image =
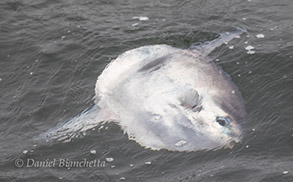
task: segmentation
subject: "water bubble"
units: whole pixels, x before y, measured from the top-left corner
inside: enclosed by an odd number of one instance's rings
[[[265,37],[264,34],[257,34],[256,37],[259,38],[264,38]]]
[[[232,90],[232,94],[235,94],[235,90]]]
[[[31,72],[30,71],[30,75],[33,75],[35,73]]]
[[[106,158],[106,161],[109,162],[113,162],[114,160],[114,158],[110,157]]]
[[[244,17],[244,18],[241,19],[245,21],[248,19]]]
[[[92,154],[96,154],[96,150],[91,150],[90,153]]]
[[[67,36],[62,36],[61,38],[63,41],[66,37]]]
[[[28,150],[25,150],[21,153],[26,154],[28,153]]]
[[[283,171],[282,173],[284,174],[288,174],[290,172],[288,171]]]
[[[229,49],[234,49],[234,46],[230,46]]]
[[[247,148],[249,148],[249,145],[244,146]]]
[[[122,181],[125,181],[126,178],[124,177],[120,177],[121,182]]]
[[[132,26],[134,27],[140,24],[138,23],[133,23]]]
[[[131,164],[130,163],[130,167],[133,167],[135,165]]]
[[[250,50],[246,53],[249,54],[255,54],[255,51],[252,51]]]
[[[2,80],[2,78],[0,78],[0,83]]]
[[[253,46],[249,45],[244,48],[247,50],[253,50],[255,48]]]
[[[133,17],[133,19],[137,19],[141,21],[148,21],[150,19],[148,17],[144,16],[135,16],[137,17]]]
[[[152,162],[148,161],[144,163],[147,165],[151,165],[151,163]]]

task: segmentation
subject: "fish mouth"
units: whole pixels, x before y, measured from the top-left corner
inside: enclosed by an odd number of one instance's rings
[[[237,138],[231,139],[227,141],[226,147],[230,149],[233,149],[236,144],[241,142],[242,141],[242,137]]]

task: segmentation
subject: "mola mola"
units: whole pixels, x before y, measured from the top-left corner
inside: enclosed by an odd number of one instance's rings
[[[63,123],[39,136],[38,139],[45,139],[49,141],[67,141],[92,128],[106,121],[113,121],[119,124],[128,137],[144,147],[156,150],[163,149],[174,151],[192,151],[217,149],[225,147],[231,148],[234,144],[241,141],[243,136],[243,130],[242,126],[246,116],[244,102],[238,89],[227,74],[211,60],[206,56],[217,47],[243,33],[242,28],[234,32],[220,35],[218,39],[198,46],[193,46],[187,50],[176,48],[166,45],[153,45],[141,47],[127,51],[111,62],[109,64],[98,78],[95,89],[96,97],[94,106],[67,122]]]

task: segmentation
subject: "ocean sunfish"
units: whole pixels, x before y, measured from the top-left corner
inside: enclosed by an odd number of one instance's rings
[[[113,121],[120,125],[124,132],[128,134],[129,139],[134,140],[142,146],[154,150],[165,149],[173,151],[192,151],[217,149],[225,147],[231,147],[242,140],[242,127],[246,113],[243,100],[239,91],[229,76],[206,55],[217,47],[241,34],[244,30],[238,29],[237,31],[227,34],[220,34],[219,38],[210,42],[184,50],[166,45],[153,45],[141,47],[127,51],[111,62],[109,64],[98,78],[95,89],[96,97],[94,106],[68,121],[40,135],[37,139],[44,139],[48,141],[68,141],[86,131],[106,121]]]

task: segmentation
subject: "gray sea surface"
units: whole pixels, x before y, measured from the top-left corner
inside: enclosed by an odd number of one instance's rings
[[[269,0],[151,0],[147,1],[133,0],[1,0],[0,5],[0,182],[47,181],[85,182],[100,181],[106,182],[119,181],[162,181],[171,182],[175,181],[234,182],[293,182],[293,20],[293,0]],[[182,152],[171,152],[166,150],[152,151],[144,148],[128,138],[116,124],[109,123],[85,133],[85,136],[66,143],[49,143],[35,144],[33,138],[62,122],[72,118],[93,105],[94,89],[97,78],[109,62],[125,51],[145,45],[166,44],[181,48],[187,48],[194,43],[201,43],[217,38],[221,32],[232,32],[237,27],[245,28],[247,33],[214,51],[210,57],[228,73],[239,88],[245,100],[247,112],[246,134],[241,144],[237,144],[233,149],[222,149],[214,151]]]

